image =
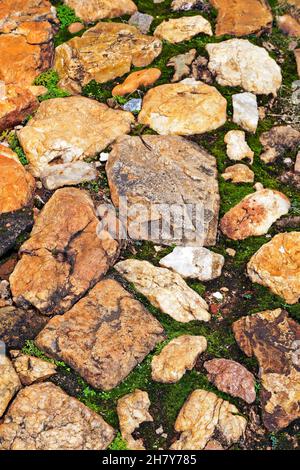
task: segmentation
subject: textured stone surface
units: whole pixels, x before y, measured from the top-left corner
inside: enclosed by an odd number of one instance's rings
[[[205,6],[207,1],[203,0],[173,0],[171,5],[171,9],[174,11],[187,11],[196,8],[200,7],[200,8]]]
[[[244,317],[233,324],[233,330],[238,344],[247,356],[255,356],[258,361],[260,368],[261,387],[260,396],[263,413],[263,422],[269,431],[275,432],[285,427],[294,420],[300,417],[300,386],[299,353],[300,327],[298,323],[291,319],[285,311],[278,309],[271,311],[267,311]]]
[[[300,37],[300,23],[297,19],[292,16],[288,14],[286,14],[281,16],[277,17],[277,22],[278,26],[281,30],[281,31],[290,36],[295,37]]]
[[[9,33],[14,32],[17,34],[22,34],[22,30],[19,26],[26,26],[34,28],[38,28],[40,24],[45,27],[48,22],[53,25],[58,23],[56,16],[55,10],[52,6],[50,0],[17,0],[13,2],[10,0],[1,0],[0,11],[0,28],[2,33]]]
[[[300,132],[290,126],[275,126],[269,131],[262,133],[260,137],[260,141],[264,148],[264,152],[260,156],[261,160],[267,163],[273,162],[275,159],[284,155],[285,151],[292,150],[294,151],[300,144]]]
[[[114,438],[114,429],[104,421],[101,416],[88,408],[76,399],[69,396],[58,387],[51,383],[35,384],[25,388],[20,392],[10,407],[0,428],[0,445],[2,450],[102,450],[107,448]]]
[[[135,12],[130,18],[128,22],[129,24],[134,26],[137,27],[142,34],[147,34],[149,31],[154,18],[150,15],[138,12]]]
[[[23,208],[13,212],[2,213],[0,220],[0,257],[14,247],[20,235],[24,235],[29,232],[33,225],[33,211],[29,208]]]
[[[272,292],[284,298],[287,303],[292,304],[297,303],[300,297],[300,232],[290,232],[288,233],[281,233],[273,237],[271,241],[260,248],[252,257],[247,266],[247,272],[252,281],[270,288]]]
[[[14,85],[5,85],[5,82],[0,82],[0,132],[6,129],[12,128],[16,125],[20,124],[24,119],[35,111],[38,107],[38,101],[31,91]]]
[[[245,92],[232,95],[233,111],[233,121],[244,129],[249,132],[255,133],[257,129],[259,118],[259,112],[257,104],[257,97],[252,93]]]
[[[87,163],[83,161],[75,161],[75,162],[60,164],[56,164],[52,166],[49,165],[49,167],[43,171],[42,178],[43,183],[46,188],[52,190],[65,186],[71,186],[79,184],[87,181],[91,181],[97,179],[97,172],[95,168],[92,164]]]
[[[160,69],[156,68],[149,68],[143,70],[137,71],[132,73],[125,79],[123,83],[114,87],[112,91],[113,96],[117,95],[122,96],[127,94],[132,93],[138,89],[142,86],[150,86],[158,80],[161,75]]]
[[[75,10],[76,15],[83,20],[88,23],[92,23],[101,19],[119,17],[125,15],[131,15],[137,11],[135,3],[131,0],[64,0],[64,3],[70,7]]]
[[[0,353],[0,418],[1,418],[9,404],[12,399],[21,387],[21,383],[17,374],[10,360],[4,355]],[[0,439],[0,448],[2,448],[1,445],[1,436]]]
[[[196,49],[192,49],[187,52],[183,54],[180,54],[171,58],[168,62],[167,65],[169,67],[174,67],[175,71],[171,81],[176,82],[181,80],[190,74],[190,67],[195,58],[197,53]]]
[[[254,177],[255,177],[254,173],[250,168],[243,164],[236,164],[226,168],[224,174],[223,172],[222,176],[226,181],[231,179],[232,183],[250,183],[254,182]]]
[[[248,145],[246,141],[245,135],[245,131],[235,130],[231,130],[224,136],[224,141],[227,145],[227,155],[229,159],[234,161],[238,161],[242,160],[246,158],[250,160],[250,163],[253,163],[254,153]]]
[[[175,19],[170,19],[159,24],[155,30],[154,35],[160,39],[165,40],[169,42],[174,44],[191,39],[193,37],[201,33],[211,36],[213,35],[212,29],[210,23],[205,18],[200,15],[195,15],[197,16],[183,17]]]
[[[39,358],[22,354],[22,351],[14,350],[9,352],[10,353],[14,367],[17,373],[22,384],[26,386],[30,385],[34,383],[44,381],[46,380],[56,373],[56,366],[50,362],[48,362]]]
[[[294,52],[297,68],[299,78],[300,76],[300,49],[295,49]]]

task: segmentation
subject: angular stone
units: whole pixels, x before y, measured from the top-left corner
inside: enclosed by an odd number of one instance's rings
[[[182,433],[179,439],[172,444],[171,450],[203,450],[216,432],[221,440],[227,448],[234,443],[238,442],[243,435],[246,429],[247,423],[246,419],[238,414],[239,410],[233,405],[228,402],[217,397],[214,393],[199,389],[196,389],[189,397],[183,406],[175,422],[175,430]]]
[[[131,259],[127,259],[116,264],[115,269],[128,281],[134,284],[135,288],[145,296],[153,305],[179,322],[186,323],[193,320],[210,321],[210,316],[206,302],[195,291],[191,289],[179,275],[167,269],[155,267],[150,262]]]
[[[26,386],[30,385],[34,383],[44,381],[46,380],[56,373],[56,366],[50,362],[41,359],[33,356],[29,356],[20,352],[22,351],[14,350],[9,352],[14,366],[22,384]]]
[[[77,161],[69,163],[58,164],[51,166],[43,172],[42,180],[44,186],[48,189],[53,190],[65,186],[70,186],[77,185],[84,182],[89,181],[95,180],[97,177],[97,172],[93,165],[82,161]]]
[[[0,357],[0,418],[1,418],[9,404],[12,399],[15,395],[21,388],[21,383],[17,374],[11,362],[3,353],[1,350]],[[0,447],[2,450],[1,441],[1,437],[0,440]]]
[[[205,18],[200,15],[192,16],[171,19],[173,18],[164,21],[158,25],[154,32],[154,36],[174,44],[191,39],[193,37],[201,33],[211,36],[213,35],[212,29],[210,23]]]
[[[14,85],[5,85],[5,82],[1,82],[3,86],[0,85],[0,132],[7,129],[12,128],[20,123],[37,109],[39,105],[38,101],[31,91]]]
[[[23,0],[18,0],[14,2],[10,0],[1,0],[0,11],[0,25],[1,33],[8,33],[15,32],[16,34],[20,34],[18,28],[23,25],[33,27],[33,26],[38,27],[39,23],[43,25],[48,22],[52,25],[57,25],[58,21],[56,17],[56,10],[52,6],[50,1],[46,0]]]
[[[220,225],[221,231],[229,238],[235,240],[242,240],[251,236],[260,236],[267,233],[270,228],[275,221],[282,216],[288,213],[291,205],[289,199],[282,193],[278,191],[267,189],[262,189],[243,198],[241,202],[227,212],[221,220]]]
[[[267,163],[273,162],[276,158],[284,156],[285,151],[292,151],[296,147],[300,145],[300,132],[290,126],[275,126],[269,131],[262,133],[260,137],[260,141],[264,148],[264,152],[260,156],[261,160]]]
[[[245,354],[250,357],[255,356],[258,361],[260,368],[261,387],[260,396],[264,426],[272,433],[288,426],[291,422],[300,417],[300,383],[299,358],[300,325],[289,317],[286,311],[279,309],[263,312],[241,318],[233,324],[233,329],[236,340]]]
[[[255,94],[245,92],[232,95],[233,111],[233,121],[240,126],[245,130],[249,132],[255,133],[256,132],[259,120],[259,112],[257,104],[257,98]]]
[[[25,388],[20,392],[9,409],[0,428],[0,447],[4,450],[102,450],[107,448],[114,438],[114,429],[106,423],[100,415],[88,408],[78,400],[69,396],[58,387],[51,383],[47,382],[40,384],[35,384]]]
[[[136,67],[144,67],[148,65],[161,53],[162,45],[160,40],[151,36],[142,35],[137,28],[123,23],[105,22],[100,22],[94,27],[85,32],[81,37],[76,37],[65,43],[57,47],[55,53],[55,68],[59,74],[60,78],[59,86],[75,94],[81,92],[82,87],[94,79],[99,83],[103,83],[121,76],[129,72],[132,65]]]
[[[65,362],[73,368],[90,384],[97,389],[109,390],[117,386],[134,369],[157,344],[164,339],[163,328],[155,318],[116,281],[109,279],[105,279],[97,284],[93,289],[70,310],[63,315],[52,318],[36,339],[36,345],[51,357]]]
[[[254,153],[248,145],[246,141],[245,135],[245,131],[235,130],[231,130],[224,136],[224,141],[227,145],[227,155],[229,159],[235,161],[239,161],[246,158],[249,159],[251,164],[253,163]]]
[[[280,30],[284,33],[290,36],[295,37],[300,37],[300,23],[297,19],[292,16],[288,14],[285,14],[285,15],[277,17],[277,23]]]
[[[300,232],[290,232],[288,233],[281,233],[273,237],[271,241],[260,248],[252,257],[247,266],[247,272],[252,281],[267,287],[275,294],[283,297],[288,304],[293,304],[297,303],[300,297]]]
[[[186,53],[175,56],[170,59],[167,64],[168,67],[174,67],[175,71],[171,81],[176,82],[181,80],[190,74],[190,67],[195,58],[197,53],[196,49],[191,49]]]
[[[232,39],[223,42],[206,45],[206,49],[209,53],[210,61],[208,66],[211,72],[217,74],[217,82],[223,86],[240,86],[245,90],[257,94],[271,94],[276,95],[282,83],[281,69],[264,48],[253,45],[250,41],[241,39]]]
[[[254,182],[254,181],[255,174],[250,168],[243,164],[236,164],[226,168],[224,173],[222,175],[223,179],[227,180],[231,180],[232,183],[250,183]]]
[[[132,73],[125,79],[123,83],[114,87],[112,91],[112,95],[115,96],[117,95],[122,96],[126,94],[132,93],[138,89],[142,86],[150,86],[158,80],[161,75],[160,69],[156,68],[150,68],[138,71]]]
[[[40,310],[42,314],[50,315],[62,313],[70,308],[89,289],[94,286],[107,271],[115,259],[118,253],[118,244],[105,229],[100,231],[99,221],[96,216],[91,198],[85,191],[75,188],[64,188],[56,191],[41,211],[36,220],[30,237],[22,246],[19,253],[21,258],[10,278],[11,290],[16,304],[25,307],[33,306]]]
[[[17,211],[2,213],[0,220],[0,257],[4,256],[3,255],[14,247],[18,239],[22,235],[24,235],[30,231],[32,227],[34,222],[33,217],[33,213],[32,209],[28,208],[23,208]]]
[[[131,15],[137,11],[137,7],[132,0],[113,0],[115,1],[107,0],[64,0],[64,3],[70,7],[75,10],[76,15],[87,23],[93,23],[99,20],[107,18],[112,18],[119,17],[125,15]]]
[[[133,26],[137,27],[142,34],[147,34],[149,31],[154,18],[150,15],[138,12],[135,12],[130,18],[128,23]]]

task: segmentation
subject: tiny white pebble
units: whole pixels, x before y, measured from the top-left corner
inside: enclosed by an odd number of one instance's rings
[[[223,296],[221,292],[214,292],[212,295],[213,297],[219,300],[222,300],[223,298]]]
[[[107,161],[109,157],[109,153],[103,152],[101,153],[100,154],[100,162],[105,162]]]

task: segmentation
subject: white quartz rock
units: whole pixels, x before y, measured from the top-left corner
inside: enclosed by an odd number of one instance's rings
[[[233,107],[233,121],[247,131],[255,133],[256,131],[259,119],[259,112],[257,104],[257,97],[252,93],[246,92],[233,95],[232,99]]]

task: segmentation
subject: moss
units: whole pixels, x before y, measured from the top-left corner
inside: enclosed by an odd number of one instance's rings
[[[28,161],[24,152],[19,142],[17,135],[15,131],[13,131],[8,134],[7,139],[8,143],[10,147],[17,155],[22,165],[27,165],[28,163]]]
[[[127,445],[125,441],[123,439],[120,433],[118,432],[115,438],[108,448],[109,450],[114,451],[118,451],[127,450]]]
[[[53,98],[57,98],[71,96],[67,91],[63,90],[58,87],[59,77],[58,73],[54,69],[50,69],[41,74],[35,79],[34,84],[44,86],[49,90],[46,94],[39,97],[39,101],[44,101]]]
[[[57,16],[60,22],[61,26],[61,28],[65,28],[67,27],[71,24],[77,22],[82,22],[82,20],[78,17],[76,15],[73,9],[68,6],[64,4],[60,4],[56,6]]]

